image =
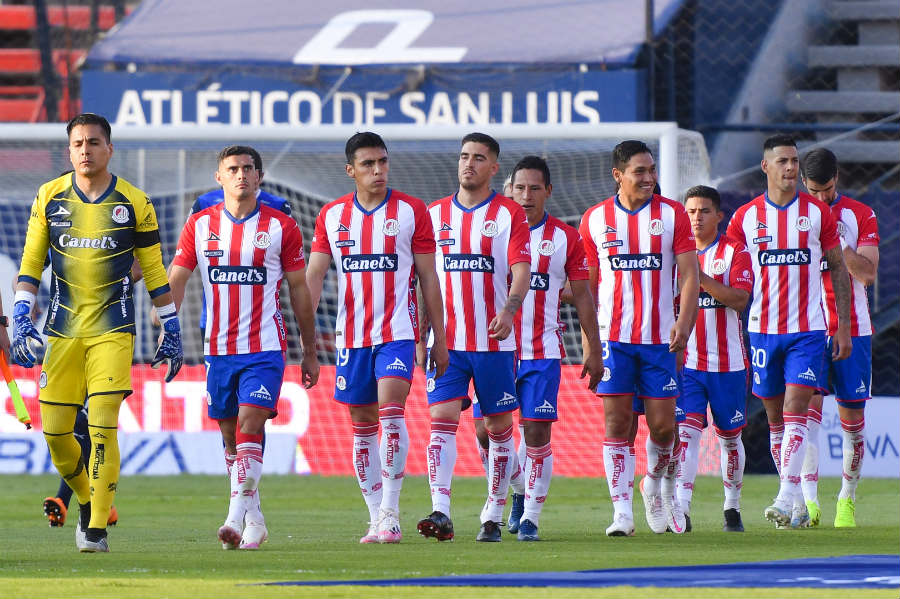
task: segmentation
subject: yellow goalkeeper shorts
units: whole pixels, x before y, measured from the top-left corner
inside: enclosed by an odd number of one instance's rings
[[[85,338],[71,338],[49,337],[40,377],[40,401],[45,403],[82,405],[86,397],[102,394],[122,393],[126,397],[132,393],[131,369],[134,347],[134,336],[129,333],[109,333],[103,335]]]

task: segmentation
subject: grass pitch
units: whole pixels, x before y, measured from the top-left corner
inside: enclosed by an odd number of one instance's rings
[[[224,477],[129,477],[121,480],[116,502],[121,525],[110,529],[110,554],[78,554],[74,544],[74,512],[63,529],[49,529],[41,512],[42,498],[56,491],[57,479],[47,476],[4,476],[5,508],[0,516],[5,542],[0,558],[0,587],[6,597],[88,596],[99,597],[509,597],[513,592],[552,597],[847,597],[897,597],[897,589],[703,589],[702,579],[691,589],[616,587],[601,589],[538,589],[422,587],[244,587],[248,583],[302,580],[348,580],[484,573],[619,568],[655,565],[688,565],[863,554],[896,554],[900,545],[899,481],[863,479],[857,498],[857,529],[835,529],[831,526],[839,479],[820,480],[823,520],[819,529],[777,532],[761,515],[778,488],[775,476],[750,476],[745,479],[743,505],[745,534],[722,533],[721,481],[713,477],[698,477],[692,510],[694,532],[683,535],[653,535],[645,524],[640,497],[635,503],[637,535],[633,538],[606,538],[604,531],[613,513],[604,479],[555,479],[541,520],[541,543],[520,543],[507,533],[501,545],[475,543],[485,488],[484,479],[454,480],[454,543],[440,543],[417,536],[414,523],[431,511],[426,482],[422,477],[408,477],[401,502],[401,522],[406,536],[400,545],[358,545],[366,526],[366,510],[354,479],[344,478],[273,476],[262,478],[262,503],[271,539],[257,552],[223,551],[214,536],[227,510],[227,482]]]

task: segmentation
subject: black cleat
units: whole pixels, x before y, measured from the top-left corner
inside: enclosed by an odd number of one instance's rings
[[[692,525],[690,516],[687,514],[685,514],[685,531],[683,532],[691,532],[692,530]]]
[[[491,521],[487,521],[482,524],[479,532],[476,537],[476,541],[483,542],[501,542],[501,533],[500,526],[495,522]]]
[[[454,535],[453,525],[451,519],[443,513],[438,511],[434,511],[427,517],[419,521],[417,525],[417,530],[422,536],[435,538],[439,541],[444,541],[453,539]]]
[[[736,509],[731,508],[724,511],[724,520],[723,531],[728,532],[744,532],[744,527],[742,521],[740,512]]]

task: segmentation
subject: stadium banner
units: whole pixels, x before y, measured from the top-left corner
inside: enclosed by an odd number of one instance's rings
[[[173,382],[163,383],[164,374],[145,365],[132,366],[133,394],[126,399],[120,412],[119,431],[123,459],[134,453],[123,473],[172,474],[183,472],[224,473],[217,423],[206,416],[205,372],[203,366],[186,365]],[[299,366],[289,365],[287,369],[276,416],[267,427],[266,471],[349,476],[354,473],[351,455],[352,433],[347,409],[333,400],[335,367],[323,365],[318,385],[307,391],[301,384]],[[562,476],[602,477],[604,473],[601,454],[604,423],[602,404],[578,378],[582,366],[563,365],[559,401],[559,419],[553,430],[554,474]],[[27,433],[18,421],[7,388],[0,386],[0,473],[51,472],[43,437],[37,397],[40,370],[12,367],[35,429]],[[867,450],[863,476],[898,477],[900,470],[899,398],[874,398],[867,406]],[[425,452],[430,430],[423,375],[417,369],[406,408],[410,440],[407,474],[422,475],[427,472]],[[823,475],[840,475],[839,422],[827,399],[823,420],[820,457]],[[470,411],[463,415],[458,436],[457,476],[483,476]],[[706,429],[702,438],[699,474],[719,475],[719,448],[711,427]],[[645,443],[647,432],[642,419],[636,443],[638,475],[646,471]],[[838,470],[830,470],[830,459],[834,459]]]

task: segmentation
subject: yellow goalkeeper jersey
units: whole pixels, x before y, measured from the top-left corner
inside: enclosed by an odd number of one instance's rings
[[[41,186],[32,207],[18,280],[38,285],[48,251],[52,268],[51,297],[45,328],[46,335],[60,337],[91,337],[113,332],[136,332],[130,268],[136,255],[142,269],[151,299],[170,290],[162,259],[158,226],[154,208],[146,194],[123,179],[113,176],[110,186],[97,201],[89,201],[77,187],[74,173],[68,173]]]

